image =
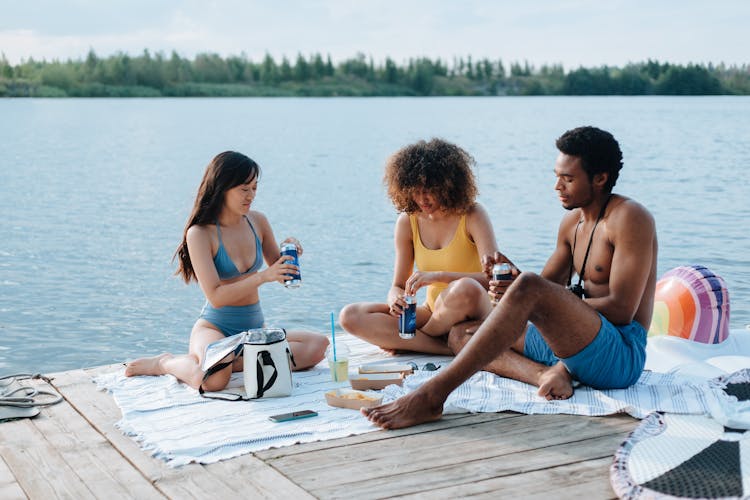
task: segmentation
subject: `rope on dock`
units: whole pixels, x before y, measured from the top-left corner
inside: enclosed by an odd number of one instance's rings
[[[59,393],[41,390],[35,388],[30,386],[24,386],[11,390],[10,387],[13,383],[22,380],[32,380],[36,379],[41,380],[51,385],[51,379],[39,373],[33,374],[20,373],[10,375],[0,376],[0,406],[7,406],[27,408],[32,407],[41,407],[53,405],[61,402],[63,398]],[[37,400],[37,396],[44,396],[45,400]],[[46,397],[51,397],[51,399],[46,399]]]

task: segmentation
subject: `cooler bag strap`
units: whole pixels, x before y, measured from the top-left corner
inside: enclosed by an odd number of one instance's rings
[[[287,345],[286,352],[287,354],[289,359],[290,359],[293,366],[296,367],[296,363],[294,359],[293,355],[289,347]]]
[[[256,364],[256,371],[258,392],[257,397],[261,398],[266,391],[272,387],[276,380],[278,373],[275,364],[269,351],[265,350],[258,353],[258,360]],[[263,382],[264,378],[263,369],[264,365],[273,367],[273,373],[269,379],[268,383],[264,385]]]

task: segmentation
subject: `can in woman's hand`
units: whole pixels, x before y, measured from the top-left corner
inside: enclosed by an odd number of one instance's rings
[[[289,255],[294,259],[288,260],[285,262],[295,265],[299,267],[299,262],[297,248],[295,244],[290,242],[286,242],[281,244],[280,250],[281,256]],[[298,288],[301,284],[301,274],[299,270],[294,274],[286,274],[290,278],[284,283],[287,288]]]
[[[407,295],[403,298],[407,304],[399,318],[399,336],[403,339],[413,339],[416,335],[416,297],[413,295]]]

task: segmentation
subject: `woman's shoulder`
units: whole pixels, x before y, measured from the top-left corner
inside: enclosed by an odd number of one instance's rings
[[[207,242],[211,244],[218,240],[217,236],[216,227],[213,225],[198,225],[196,224],[189,227],[186,233],[186,239],[188,244],[204,243]]]
[[[486,209],[479,202],[475,202],[470,206],[464,214],[468,222],[479,220],[489,220],[489,215]]]
[[[247,217],[253,225],[264,226],[270,224],[266,216],[262,212],[251,210],[246,214]]]
[[[407,212],[401,212],[396,221],[395,227],[395,231],[396,235],[409,235],[409,238],[411,238],[412,230],[412,223],[411,221],[412,217]]]
[[[413,215],[405,212],[399,213],[396,223],[396,227],[398,228],[411,227]]]

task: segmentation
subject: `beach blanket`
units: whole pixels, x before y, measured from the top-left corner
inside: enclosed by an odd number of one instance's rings
[[[330,389],[349,387],[348,383],[332,382],[327,362],[323,361],[313,369],[293,374],[293,388],[291,397],[268,398],[246,401],[225,401],[204,398],[195,390],[179,382],[172,376],[152,376],[124,377],[124,369],[98,376],[94,380],[99,388],[111,392],[123,415],[116,426],[139,443],[143,450],[173,466],[178,466],[193,462],[206,464],[252,452],[271,448],[344,437],[379,430],[357,411],[327,406],[324,395]],[[420,367],[429,362],[444,366],[452,358],[415,354],[392,358],[376,347],[349,336],[337,336],[337,342],[345,342],[350,350],[350,372],[356,372],[357,365],[373,361],[414,362]],[[269,416],[307,409],[319,412],[316,417],[277,423],[269,420]],[[235,373],[229,385],[230,389],[242,386],[242,373]]]
[[[197,392],[169,376],[126,378],[122,371],[101,375],[94,380],[100,389],[110,391],[123,414],[117,425],[123,432],[138,441],[144,450],[174,466],[190,463],[211,463],[250,452],[294,444],[324,440],[371,432],[378,429],[357,411],[331,407],[326,404],[324,392],[349,384],[332,382],[326,361],[311,370],[294,373],[293,396],[246,401],[222,401],[202,398]],[[445,413],[515,411],[523,413],[562,413],[584,415],[604,415],[624,412],[640,419],[654,411],[688,414],[706,414],[717,408],[726,408],[726,395],[707,380],[699,380],[672,373],[659,373],[646,371],[636,385],[624,390],[600,391],[582,386],[577,388],[572,398],[564,401],[549,401],[537,396],[535,387],[485,372],[478,372],[451,394],[445,405]],[[360,364],[376,361],[414,362],[421,366],[429,362],[445,367],[452,358],[415,354],[390,357],[377,348],[350,336],[342,336],[339,341],[346,342],[351,351],[350,371],[354,373]],[[405,379],[403,387],[392,385],[383,390],[383,403],[390,402],[416,388],[437,372],[418,371]],[[279,423],[270,422],[268,416],[307,409],[319,412],[317,417]],[[241,374],[234,374],[232,385],[241,384]]]

